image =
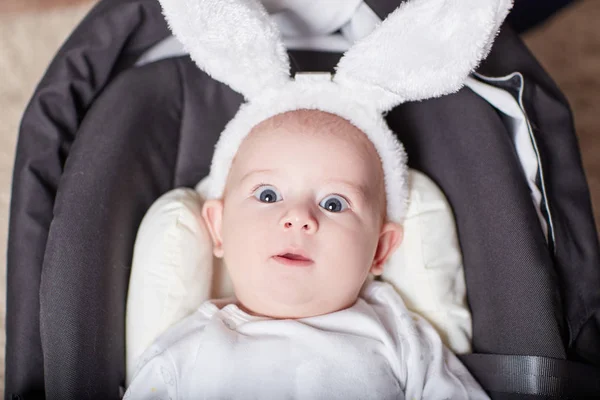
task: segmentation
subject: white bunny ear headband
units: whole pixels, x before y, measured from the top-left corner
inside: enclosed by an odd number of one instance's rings
[[[442,96],[460,90],[468,76],[488,53],[501,24],[512,6],[512,0],[410,0],[403,3],[371,33],[348,50],[338,63],[335,74],[297,75],[291,78],[288,56],[277,29],[259,0],[159,0],[170,28],[198,66],[207,73],[243,95],[246,101],[222,133],[216,146],[204,194],[206,198],[218,198],[222,196],[231,164],[241,143],[255,125],[271,117],[292,110],[313,109],[335,114],[349,121],[366,134],[379,154],[383,166],[389,221],[402,222],[406,213],[408,192],[406,156],[402,145],[388,127],[383,117],[383,113],[404,102]]]

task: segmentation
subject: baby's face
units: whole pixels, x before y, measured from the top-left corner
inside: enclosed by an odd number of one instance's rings
[[[278,318],[300,318],[334,312],[351,306],[355,301],[369,273],[380,274],[385,261],[401,240],[402,232],[398,224],[384,223],[385,199],[382,166],[372,143],[353,125],[339,117],[318,111],[301,110],[278,115],[256,126],[242,144],[231,167],[223,200],[207,201],[203,214],[213,237],[215,254],[224,257],[239,304],[251,313]]]

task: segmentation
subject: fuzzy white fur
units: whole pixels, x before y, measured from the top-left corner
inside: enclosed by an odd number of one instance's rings
[[[260,94],[266,88],[280,86],[290,80],[288,55],[277,28],[262,5],[258,0],[160,0],[164,15],[172,32],[177,37],[196,64],[215,79],[225,83],[248,99]]]
[[[369,35],[352,46],[344,55],[338,64],[334,80],[345,85],[353,86],[359,91],[370,93],[370,97],[377,100],[376,106],[382,113],[401,103],[436,97],[458,91],[464,84],[466,78],[488,53],[500,26],[512,5],[512,0],[412,0],[404,3],[392,13]]]
[[[512,5],[512,0],[412,0],[404,3],[372,32],[348,50],[339,63],[333,79],[292,80],[289,74],[289,61],[279,33],[259,0],[160,0],[164,14],[172,30],[201,69],[245,96],[247,100],[224,130],[216,146],[209,178],[201,188],[207,198],[221,198],[233,158],[246,135],[260,122],[279,113],[301,109],[316,109],[341,116],[363,131],[374,144],[381,159],[384,170],[389,219],[401,223],[407,210],[406,157],[403,147],[387,126],[381,114],[403,102],[436,97],[459,90],[469,75],[490,50],[494,37]]]

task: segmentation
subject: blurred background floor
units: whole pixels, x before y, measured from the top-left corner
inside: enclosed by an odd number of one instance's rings
[[[0,13],[17,13],[31,11],[37,12],[54,9],[64,8],[91,2],[88,0],[3,0],[0,4]]]
[[[0,276],[5,276],[5,260],[11,176],[17,132],[21,115],[29,98],[55,52],[68,35],[93,4],[95,0],[0,0],[0,108],[0,209]],[[600,115],[600,28],[600,0],[582,0],[564,9],[541,25],[524,34],[523,38],[530,49],[569,99],[574,115],[584,166],[590,187],[597,226],[600,219]],[[4,345],[5,279],[0,279],[0,392],[4,386]]]

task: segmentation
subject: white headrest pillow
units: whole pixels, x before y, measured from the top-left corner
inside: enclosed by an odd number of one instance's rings
[[[128,385],[135,370],[137,359],[148,346],[166,329],[192,312],[204,301],[210,298],[228,297],[233,293],[231,283],[221,260],[213,258],[211,240],[201,216],[203,200],[199,193],[192,189],[180,188],[166,193],[157,200],[148,211],[140,226],[135,244],[127,303],[126,324],[126,373]],[[456,353],[470,353],[472,332],[470,312],[466,302],[466,291],[462,259],[451,209],[440,189],[425,175],[415,170],[409,170],[409,205],[404,225],[405,233],[403,243],[390,259],[381,278],[393,284],[403,298],[408,308],[422,315],[434,325],[446,345]]]

